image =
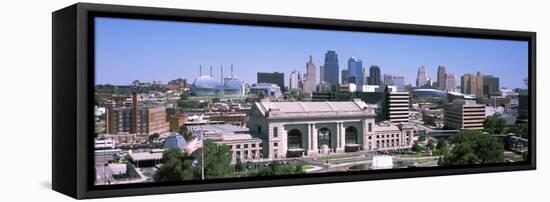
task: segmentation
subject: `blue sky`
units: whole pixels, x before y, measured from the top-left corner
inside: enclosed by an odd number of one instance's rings
[[[430,77],[435,80],[438,65],[445,65],[448,73],[456,73],[458,86],[461,74],[479,72],[500,77],[500,86],[509,88],[524,87],[523,80],[528,76],[528,43],[521,41],[515,41],[408,35],[284,28],[161,21],[106,18],[96,18],[96,84],[128,85],[134,80],[147,81],[160,80],[164,83],[177,78],[186,78],[191,84],[199,75],[199,65],[203,65],[203,74],[209,73],[208,66],[213,66],[214,79],[220,79],[220,66],[224,66],[224,75],[229,75],[229,67],[233,63],[236,77],[250,83],[256,83],[256,72],[284,72],[286,85],[291,71],[295,69],[304,74],[309,55],[312,55],[318,71],[324,60],[324,54],[329,49],[337,52],[341,70],[347,67],[347,58],[354,56],[362,60],[365,68],[375,65],[380,66],[382,73],[405,76],[405,81],[414,85],[418,68],[426,65]]]

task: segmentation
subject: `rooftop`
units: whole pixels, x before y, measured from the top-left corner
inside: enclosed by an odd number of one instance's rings
[[[357,99],[353,101],[339,102],[271,102],[267,101],[257,102],[256,106],[260,111],[263,115],[272,117],[307,116],[313,116],[317,115],[326,116],[339,116],[362,115],[370,115],[374,116],[374,110],[368,106],[365,102]]]
[[[248,128],[242,127],[237,126],[229,124],[209,124],[205,125],[193,125],[187,126],[187,128],[190,132],[194,133],[198,132],[202,130],[206,132],[225,133],[240,133],[249,132]]]
[[[136,161],[153,160],[157,160],[162,159],[163,153],[159,153],[143,152],[139,152],[137,153],[130,153],[129,155],[132,160]]]

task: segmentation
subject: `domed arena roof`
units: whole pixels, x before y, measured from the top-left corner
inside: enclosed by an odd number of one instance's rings
[[[194,86],[202,88],[215,88],[220,85],[215,79],[211,77],[206,75],[201,75],[203,76],[198,77],[193,84]]]
[[[226,85],[227,88],[234,88],[238,89],[236,88],[240,89],[242,87],[242,83],[237,79],[233,79],[229,81],[228,81]]]
[[[427,97],[436,98],[442,98],[446,96],[446,91],[434,89],[416,89],[412,91],[412,93],[413,97],[422,98],[429,98]]]

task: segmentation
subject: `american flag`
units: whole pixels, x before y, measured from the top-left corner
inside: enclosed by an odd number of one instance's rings
[[[203,135],[202,130],[194,139],[189,142],[188,143],[184,149],[187,154],[190,155],[195,151],[203,146]]]

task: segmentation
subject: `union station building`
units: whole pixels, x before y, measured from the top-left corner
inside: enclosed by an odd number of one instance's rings
[[[256,102],[249,114],[247,125],[252,135],[262,140],[262,153],[265,158],[275,159],[289,157],[312,156],[325,155],[331,153],[340,153],[358,151],[376,151],[406,149],[410,149],[416,139],[414,135],[414,128],[406,124],[396,124],[388,122],[375,123],[375,110],[359,99],[353,101],[339,102],[274,102],[266,101]]]

